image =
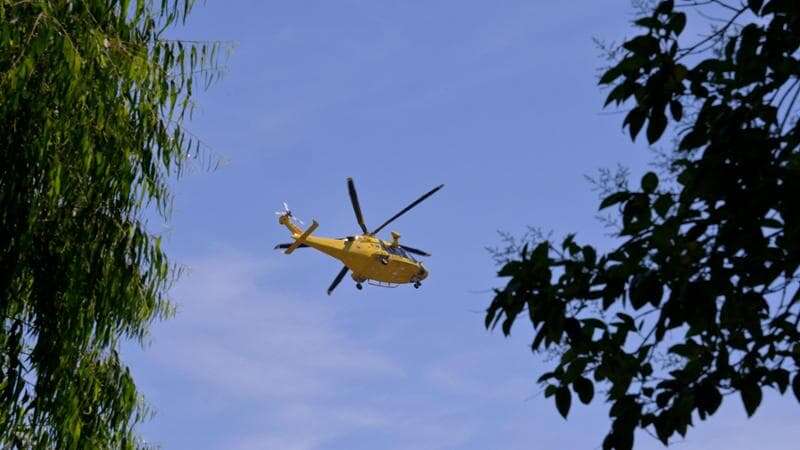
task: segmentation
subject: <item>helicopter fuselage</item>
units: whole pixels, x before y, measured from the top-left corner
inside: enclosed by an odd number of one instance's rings
[[[392,284],[418,283],[426,278],[428,274],[422,263],[404,255],[398,249],[396,243],[384,241],[372,235],[357,235],[341,239],[309,235],[301,241],[306,245],[339,260],[352,271],[352,278],[358,283],[371,280]],[[280,216],[279,222],[288,228],[295,240],[300,239],[305,232],[292,222],[290,216]]]

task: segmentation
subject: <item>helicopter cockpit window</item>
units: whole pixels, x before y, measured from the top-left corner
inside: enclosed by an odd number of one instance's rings
[[[391,254],[414,260],[402,247],[384,246],[386,251]]]

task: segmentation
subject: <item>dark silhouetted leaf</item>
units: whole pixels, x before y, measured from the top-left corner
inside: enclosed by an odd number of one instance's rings
[[[674,6],[674,0],[663,0],[656,6],[655,11],[656,14],[669,14],[673,12]]]
[[[770,374],[770,379],[778,385],[778,389],[781,394],[785,393],[789,385],[790,381],[790,374],[788,370],[781,368],[773,370]]]
[[[635,141],[636,137],[641,129],[646,119],[646,112],[642,109],[637,107],[631,110],[626,117],[625,121],[623,123],[623,127],[628,125],[629,132],[631,139]]]
[[[748,416],[749,417],[753,415],[760,404],[762,399],[762,392],[761,388],[757,382],[750,377],[744,379],[740,389],[741,398]]]
[[[658,29],[662,27],[662,23],[656,18],[652,17],[645,17],[639,19],[634,22],[635,25],[645,28]]]
[[[623,82],[616,86],[608,95],[604,104],[604,107],[609,105],[610,103],[615,102],[619,104],[623,102],[633,94],[633,90],[630,84]]]
[[[574,381],[573,388],[578,395],[580,401],[584,404],[589,404],[593,398],[594,394],[594,386],[591,380],[587,378],[581,376]]]
[[[670,30],[676,35],[680,35],[684,29],[686,25],[687,18],[686,17],[686,13],[678,12],[673,14],[672,18],[670,19],[669,26]]]
[[[653,172],[647,172],[642,178],[641,182],[641,186],[642,190],[646,193],[653,193],[658,186],[659,181],[657,175]]]
[[[697,406],[699,411],[702,415],[713,415],[717,410],[721,404],[723,398],[718,388],[711,383],[704,383],[696,389],[695,393]]]
[[[670,208],[674,203],[674,201],[671,194],[661,194],[654,203],[653,207],[657,214],[662,217],[666,217],[668,212]]]
[[[631,194],[628,192],[620,191],[622,192],[617,192],[610,195],[604,199],[602,201],[599,209],[601,210],[614,205],[625,201],[630,198]]]
[[[603,85],[612,83],[614,81],[622,75],[622,72],[617,65],[615,67],[608,69],[601,77],[598,84]]]
[[[708,137],[706,133],[702,131],[697,129],[693,129],[686,134],[681,141],[679,145],[680,150],[691,150],[700,147],[708,142]]]
[[[629,291],[629,296],[632,306],[637,310],[648,303],[658,306],[663,295],[663,287],[656,272],[652,271],[647,271],[636,276],[632,279]]]
[[[655,37],[648,35],[640,35],[624,43],[623,47],[635,54],[644,55],[657,52],[659,51],[658,41]]]
[[[592,247],[587,245],[582,248],[582,252],[584,260],[588,265],[593,266],[596,262],[596,258],[597,258],[595,249]]]
[[[571,404],[571,393],[569,389],[565,386],[561,386],[556,390],[555,395],[555,400],[558,411],[566,420]]]
[[[754,14],[759,15],[761,9],[763,5],[764,0],[748,0],[747,2],[748,6]]]
[[[682,120],[683,116],[683,106],[678,100],[674,100],[670,102],[670,111],[672,116],[674,120],[678,121]]]
[[[649,143],[652,144],[656,142],[661,137],[667,126],[667,119],[662,109],[654,109],[651,114],[647,129],[647,138]]]

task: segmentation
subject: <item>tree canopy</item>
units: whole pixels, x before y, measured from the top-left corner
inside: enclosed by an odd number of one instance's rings
[[[144,213],[166,216],[170,203],[168,184],[197,153],[198,142],[180,126],[191,110],[193,85],[198,77],[208,82],[206,69],[214,65],[217,45],[169,40],[163,36],[175,25],[185,20],[193,1],[98,0],[84,1],[31,0],[0,0],[0,261],[0,447],[9,448],[132,448],[144,445],[136,439],[134,427],[147,413],[130,373],[117,352],[122,339],[143,339],[152,320],[170,315],[171,306],[164,292],[177,273],[162,250],[159,237],[148,228]]]
[[[635,188],[620,187],[601,201],[600,209],[610,208],[619,219],[618,239],[610,251],[600,252],[594,245],[580,245],[574,233],[559,242],[543,239],[528,243],[505,261],[499,273],[508,283],[498,290],[486,313],[486,327],[500,326],[507,335],[522,313],[536,330],[532,349],[557,349],[558,359],[539,379],[561,415],[567,417],[574,393],[582,403],[592,402],[599,387],[604,390],[612,422],[603,449],[632,449],[636,429],[648,430],[666,445],[717,410],[728,395],[739,397],[748,415],[753,415],[760,405],[764,388],[791,393],[800,400],[800,173],[800,128],[797,101],[800,93],[800,3],[794,0],[755,0],[718,2],[664,1],[644,7],[646,13],[633,22],[638,34],[623,43],[612,66],[602,76],[599,83],[610,88],[606,104],[628,109],[623,124],[634,141],[643,130],[649,144],[663,143],[675,136],[667,167],[661,173],[647,172]],[[709,25],[699,39],[684,34],[689,20]]]

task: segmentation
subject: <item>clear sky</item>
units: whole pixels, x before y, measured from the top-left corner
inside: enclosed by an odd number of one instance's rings
[[[173,259],[190,270],[173,292],[180,313],[173,319],[156,325],[146,350],[126,349],[135,377],[157,416],[141,428],[143,437],[168,449],[394,449],[597,449],[609,425],[605,404],[574,405],[568,421],[562,419],[534,382],[546,364],[529,351],[530,327],[521,319],[510,338],[483,329],[483,312],[493,296],[487,290],[502,283],[485,248],[498,243],[497,229],[520,234],[528,224],[554,231],[556,236],[577,231],[579,240],[608,244],[604,229],[594,218],[598,201],[583,176],[621,162],[640,176],[652,155],[641,145],[632,145],[621,129],[622,115],[600,113],[604,95],[596,86],[597,70],[603,63],[591,37],[615,41],[631,34],[629,2],[481,1],[322,1],[288,2],[236,0],[199,5],[179,38],[235,41],[226,77],[199,98],[200,108],[189,128],[229,163],[217,171],[192,173],[180,181],[166,242]],[[273,213],[285,200],[304,221],[319,220],[319,235],[340,236],[358,231],[344,183],[349,175],[356,181],[367,225],[373,228],[428,189],[445,182],[445,188],[388,228],[401,232],[403,242],[434,254],[424,262],[432,273],[421,289],[369,287],[358,292],[348,276],[330,298],[324,293],[341,264],[304,248],[287,257],[271,248],[288,237]],[[755,418],[747,421],[738,397],[727,398],[719,413],[674,447],[681,449],[796,449],[800,436],[800,411],[794,399],[768,393]],[[636,449],[663,448],[653,437],[638,434]]]

